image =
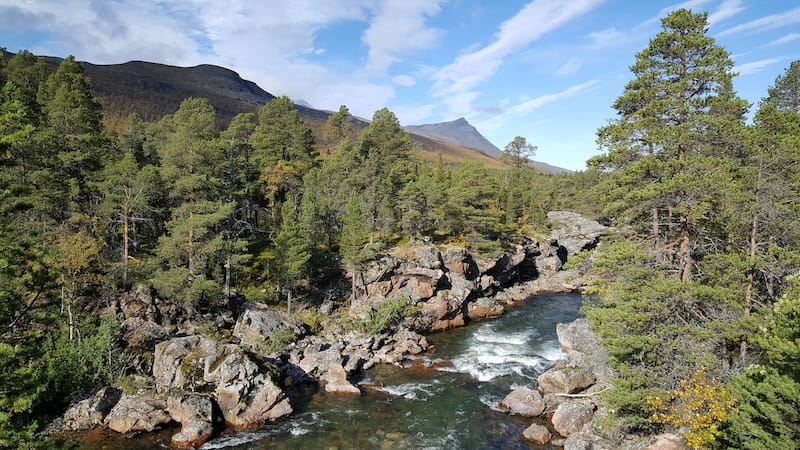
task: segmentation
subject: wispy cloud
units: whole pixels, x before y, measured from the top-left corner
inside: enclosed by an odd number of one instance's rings
[[[716,11],[708,16],[708,22],[710,25],[714,25],[727,19],[735,16],[746,9],[742,4],[742,0],[725,0]]]
[[[738,33],[747,32],[751,33],[778,28],[796,23],[800,23],[800,7],[792,10],[767,16],[730,28],[719,33],[719,37]]]
[[[640,29],[649,27],[659,22],[661,18],[678,9],[689,9],[694,11],[702,9],[702,6],[710,2],[710,0],[690,0],[670,5],[661,9],[658,14],[643,22],[636,26],[635,29]]]
[[[380,3],[368,29],[364,33],[362,39],[369,49],[368,68],[382,73],[402,57],[413,51],[432,47],[436,45],[443,34],[443,30],[426,26],[426,20],[440,12],[442,0],[390,0]]]
[[[535,0],[529,3],[514,16],[501,24],[493,42],[486,46],[469,53],[463,54],[450,64],[442,68],[435,76],[435,96],[446,97],[453,113],[462,114],[469,112],[470,101],[480,95],[473,90],[483,82],[494,75],[508,55],[525,47],[547,33],[586,13],[600,4],[604,0],[583,0],[561,1]]]
[[[397,75],[392,78],[392,81],[399,86],[407,87],[411,87],[416,84],[416,80],[412,76],[406,75]]]
[[[546,105],[575,96],[581,93],[589,91],[599,84],[599,80],[592,80],[568,88],[562,91],[556,93],[548,94],[524,101],[515,105],[505,108],[502,114],[497,115],[486,120],[479,122],[479,128],[489,133],[492,133],[512,118],[528,114]]]
[[[790,33],[780,38],[772,41],[766,45],[772,46],[776,46],[786,44],[800,39],[800,33]]]
[[[769,66],[777,63],[783,61],[783,58],[769,58],[738,65],[733,67],[733,71],[738,73],[741,75],[747,75],[757,73]]]
[[[582,66],[581,61],[577,58],[571,58],[560,66],[555,73],[558,75],[564,76],[572,74],[578,71]]]
[[[625,41],[627,35],[615,28],[610,28],[603,30],[589,33],[589,37],[591,40],[591,48],[598,49],[606,48],[617,45]]]

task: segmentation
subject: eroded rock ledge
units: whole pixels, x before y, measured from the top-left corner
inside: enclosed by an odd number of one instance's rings
[[[382,255],[357,278],[357,299],[346,312],[351,316],[367,318],[389,300],[403,299],[414,310],[393,331],[367,336],[341,330],[311,336],[304,323],[285,313],[261,304],[245,302],[236,309],[210,318],[218,331],[213,339],[198,333],[196,325],[181,318],[180,309],[141,287],[119,299],[124,338],[136,355],[134,363],[141,373],[136,391],[128,393],[111,386],[74,405],[51,427],[51,431],[106,427],[123,433],[150,431],[170,422],[181,423],[181,431],[172,437],[172,447],[191,448],[200,446],[224,424],[239,428],[253,428],[292,414],[296,388],[308,383],[319,383],[331,395],[361,395],[359,387],[352,382],[354,375],[379,363],[402,363],[407,356],[425,352],[429,346],[424,334],[465,325],[468,321],[500,316],[504,309],[538,293],[571,292],[583,288],[583,276],[576,270],[562,270],[563,263],[580,250],[593,248],[607,228],[571,212],[553,212],[547,215],[554,228],[550,238],[514,246],[495,258],[476,257],[463,247],[438,248],[426,243]],[[509,407],[522,414],[538,416],[540,406],[552,409],[557,405],[553,393],[545,393],[537,404],[538,391],[525,391],[508,398]],[[598,381],[598,375],[551,373],[551,384],[572,393]],[[291,335],[297,341],[279,352],[266,345],[275,336]],[[346,308],[325,302],[319,312],[337,322]],[[558,428],[579,430],[583,418]],[[530,429],[525,436],[544,436],[547,429]]]

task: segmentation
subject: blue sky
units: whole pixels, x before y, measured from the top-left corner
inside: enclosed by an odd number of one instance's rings
[[[37,54],[57,56],[75,55],[77,59],[105,65],[140,60],[185,66],[207,63],[229,67],[272,93],[306,101],[317,108],[336,110],[343,103],[355,114],[369,119],[375,110],[388,105],[404,125],[450,121],[464,116],[500,149],[519,134],[538,147],[535,159],[570,169],[583,169],[587,159],[597,154],[594,132],[615,114],[610,106],[631,76],[628,68],[636,55],[661,28],[659,18],[680,7],[709,12],[710,34],[729,51],[740,75],[734,80],[738,94],[755,105],[774,81],[800,54],[800,3],[795,0],[693,0],[684,2],[627,0],[301,0],[225,1],[185,0],[163,1],[133,0],[0,0],[0,45],[13,52],[25,48]]]

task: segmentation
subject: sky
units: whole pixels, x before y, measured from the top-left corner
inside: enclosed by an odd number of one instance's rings
[[[534,159],[574,170],[583,170],[587,159],[600,153],[595,143],[596,129],[615,117],[611,106],[632,76],[628,67],[661,29],[660,18],[680,7],[709,13],[709,34],[729,52],[739,74],[733,82],[738,94],[756,106],[776,77],[783,74],[793,60],[800,59],[800,2],[796,0],[693,0],[682,2],[645,0],[243,0],[216,1],[196,0],[0,0],[0,46],[14,52],[24,49],[43,56],[70,56],[99,65],[139,60],[182,66],[213,64],[230,68],[274,95],[286,95],[321,109],[335,110],[346,104],[353,114],[369,119],[378,108],[389,107],[404,125],[442,122],[464,117],[500,149],[519,135],[538,148]]]

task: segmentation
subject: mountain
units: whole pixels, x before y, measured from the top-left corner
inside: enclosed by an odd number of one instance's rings
[[[491,156],[500,156],[502,152],[482,135],[478,131],[475,127],[470,124],[463,117],[453,121],[432,124],[414,125],[404,127],[408,132],[453,144],[459,145],[479,150]]]
[[[472,125],[465,118],[460,118],[453,121],[439,123],[407,126],[403,128],[408,132],[436,140],[456,145],[475,149],[485,154],[491,158],[498,158],[502,155],[502,151],[489,141]],[[532,165],[542,172],[549,173],[567,173],[571,172],[570,170],[537,161],[530,161]]]
[[[186,97],[207,98],[216,110],[221,126],[226,126],[235,115],[244,112],[253,112],[276,97],[253,82],[241,78],[235,71],[214,65],[202,65],[191,67],[181,67],[142,61],[132,61],[121,64],[100,65],[84,62],[85,74],[91,79],[93,92],[103,107],[104,122],[111,130],[120,130],[130,114],[136,112],[146,121],[157,121],[167,114],[175,112]],[[420,157],[435,162],[441,158],[444,163],[477,162],[496,169],[506,166],[498,157],[501,152],[489,142],[473,127],[463,119],[447,123],[406,127]],[[302,100],[295,100],[295,107],[318,138],[331,111],[315,109]],[[62,58],[44,56],[53,71],[61,62]],[[354,117],[353,123],[356,128],[363,129],[370,123],[366,120]],[[11,58],[13,54],[3,51],[3,58]],[[555,172],[542,166],[542,172]]]

